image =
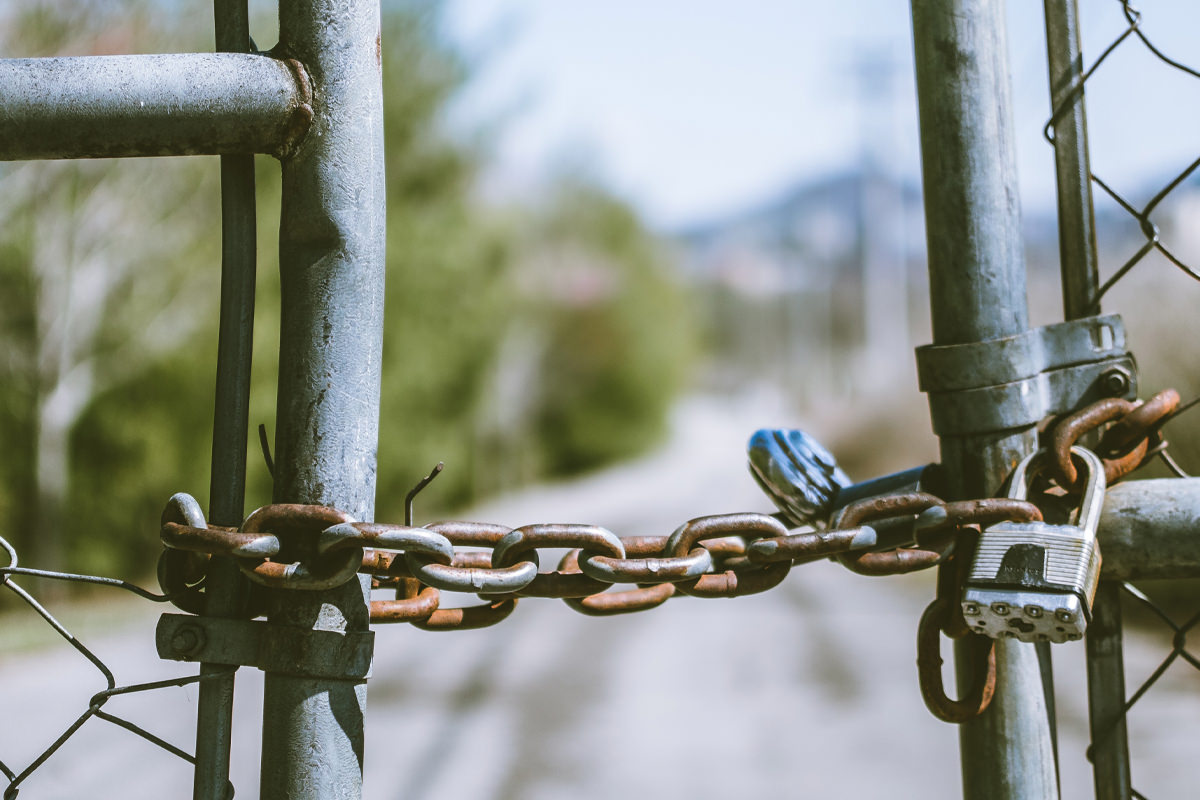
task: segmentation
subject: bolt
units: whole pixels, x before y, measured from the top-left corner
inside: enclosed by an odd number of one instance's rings
[[[1123,367],[1115,367],[1108,370],[1102,374],[1101,379],[1103,387],[1111,396],[1118,397],[1122,396],[1129,392],[1132,385],[1132,375],[1128,370]]]
[[[1030,604],[1024,607],[1024,611],[1026,615],[1032,618],[1040,618],[1043,613],[1043,609],[1039,606]]]
[[[994,613],[1000,616],[1004,616],[1009,615],[1010,607],[1007,603],[999,602],[995,602],[991,604],[991,608]]]
[[[980,607],[975,603],[971,602],[963,603],[963,614],[970,616],[976,616],[980,614]]]
[[[199,651],[205,643],[205,637],[203,629],[193,624],[187,624],[180,627],[173,635],[170,643],[173,654],[184,656],[193,655]]]

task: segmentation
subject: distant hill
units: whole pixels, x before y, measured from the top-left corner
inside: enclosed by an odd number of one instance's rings
[[[831,272],[847,276],[861,275],[866,260],[882,258],[893,267],[919,265],[924,270],[925,252],[924,214],[920,187],[913,182],[891,177],[877,170],[864,169],[837,172],[802,182],[783,192],[745,210],[676,231],[671,237],[679,248],[685,273],[697,282],[717,282],[752,294],[811,285],[815,274]],[[1098,244],[1103,258],[1133,255],[1144,240],[1137,222],[1095,187]],[[1026,259],[1031,271],[1058,270],[1058,238],[1055,212],[1025,209],[1023,218]],[[1194,176],[1173,192],[1154,215],[1164,232],[1190,241],[1200,190],[1200,176]],[[1128,193],[1142,203],[1154,195],[1154,188]],[[1167,179],[1147,183],[1151,186],[1166,185]]]

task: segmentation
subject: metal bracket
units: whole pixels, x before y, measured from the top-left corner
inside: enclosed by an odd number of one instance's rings
[[[934,433],[942,436],[978,434],[1031,426],[1050,415],[1068,413],[1092,401],[1106,397],[1137,397],[1136,363],[1132,354],[1126,351],[1124,325],[1119,315],[1104,315],[1044,326],[1010,337],[960,345],[924,346],[916,349],[919,386],[928,396]]]
[[[249,666],[269,672],[324,679],[355,680],[368,678],[370,672],[374,633],[370,631],[346,632],[298,628],[271,624],[266,622],[171,614],[163,614],[156,628],[156,645],[159,657],[168,660]]]

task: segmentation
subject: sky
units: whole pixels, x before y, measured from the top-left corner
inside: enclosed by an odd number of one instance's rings
[[[901,0],[856,0],[842,3],[805,0],[450,0],[446,7],[447,32],[478,64],[476,77],[455,110],[456,124],[469,125],[503,119],[493,150],[490,191],[526,191],[559,169],[585,169],[635,204],[655,227],[673,230],[745,210],[800,182],[855,165],[869,151],[902,176],[920,176],[909,5]],[[1190,163],[1200,152],[1200,81],[1163,66],[1131,38],[1100,68],[1089,87],[1088,106],[1094,170],[1137,196],[1140,187]],[[1054,205],[1052,153],[1040,133],[1049,113],[1042,4],[1033,0],[1010,0],[1007,14],[1022,199],[1027,208],[1046,209]],[[1142,0],[1143,30],[1168,54],[1200,64],[1195,47],[1200,5],[1190,0]],[[1081,4],[1084,59],[1089,65],[1126,27],[1118,0],[1085,0]],[[864,79],[868,63],[891,64],[887,81]]]

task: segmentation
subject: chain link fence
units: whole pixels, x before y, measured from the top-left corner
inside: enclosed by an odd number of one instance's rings
[[[90,720],[97,719],[111,723],[153,744],[175,757],[194,765],[195,757],[130,720],[105,709],[109,701],[119,696],[199,683],[227,674],[231,671],[207,673],[145,683],[120,685],[114,672],[97,654],[71,633],[32,593],[15,582],[13,576],[105,586],[127,591],[150,602],[161,603],[172,599],[169,595],[156,594],[126,581],[110,578],[33,569],[20,566],[16,549],[6,539],[0,538],[0,546],[8,556],[9,564],[0,568],[0,584],[16,597],[95,668],[105,687],[91,696],[87,706],[77,718],[68,721],[60,734],[42,748],[28,764],[15,764],[7,754],[0,753],[0,772],[9,782],[2,795],[7,800],[17,797],[21,787],[35,772],[49,764],[56,753]]]
[[[1120,776],[1124,786],[1103,786],[1097,777],[1098,793],[1112,792],[1103,796],[1145,798],[1133,785],[1126,731],[1129,716],[1148,692],[1163,684],[1163,678],[1171,668],[1200,670],[1200,660],[1187,650],[1187,636],[1200,622],[1200,611],[1189,615],[1178,610],[1194,603],[1196,583],[1190,580],[1182,592],[1170,593],[1170,601],[1157,601],[1137,586],[1125,581],[1108,587],[1108,610],[1097,610],[1097,627],[1107,627],[1106,633],[1116,638],[1116,659],[1121,660],[1122,606],[1131,612],[1134,628],[1161,630],[1169,634],[1170,650],[1149,673],[1129,676],[1135,688],[1130,692],[1123,675],[1124,663],[1116,667],[1121,680],[1100,686],[1101,697],[1093,685],[1091,701],[1092,741],[1086,755],[1098,771],[1103,761],[1123,760],[1124,764],[1105,764],[1108,777]],[[1091,168],[1090,181],[1136,224],[1141,239],[1130,253],[1121,253],[1119,267],[1102,279],[1086,312],[1098,313],[1101,302],[1116,285],[1133,280],[1134,270],[1156,252],[1184,276],[1200,282],[1200,274],[1164,237],[1161,222],[1166,201],[1176,198],[1200,166],[1199,156],[1182,169],[1151,188],[1149,200],[1139,203],[1130,192],[1118,190],[1115,182],[1104,178],[1104,166]],[[1068,91],[1054,107],[1042,133],[1053,148],[1059,146],[1053,131],[1086,94],[1104,92],[1098,79],[1107,69],[1118,70],[1111,57],[1120,51],[1141,48],[1164,70],[1200,80],[1200,71],[1168,54],[1143,30],[1144,13],[1127,0],[1117,0],[1125,26],[1101,48],[1098,57],[1082,61],[1087,65]],[[1181,478],[1191,477],[1170,453],[1164,439],[1156,453],[1169,472]],[[1200,396],[1185,403],[1170,415],[1171,420],[1200,402]]]

